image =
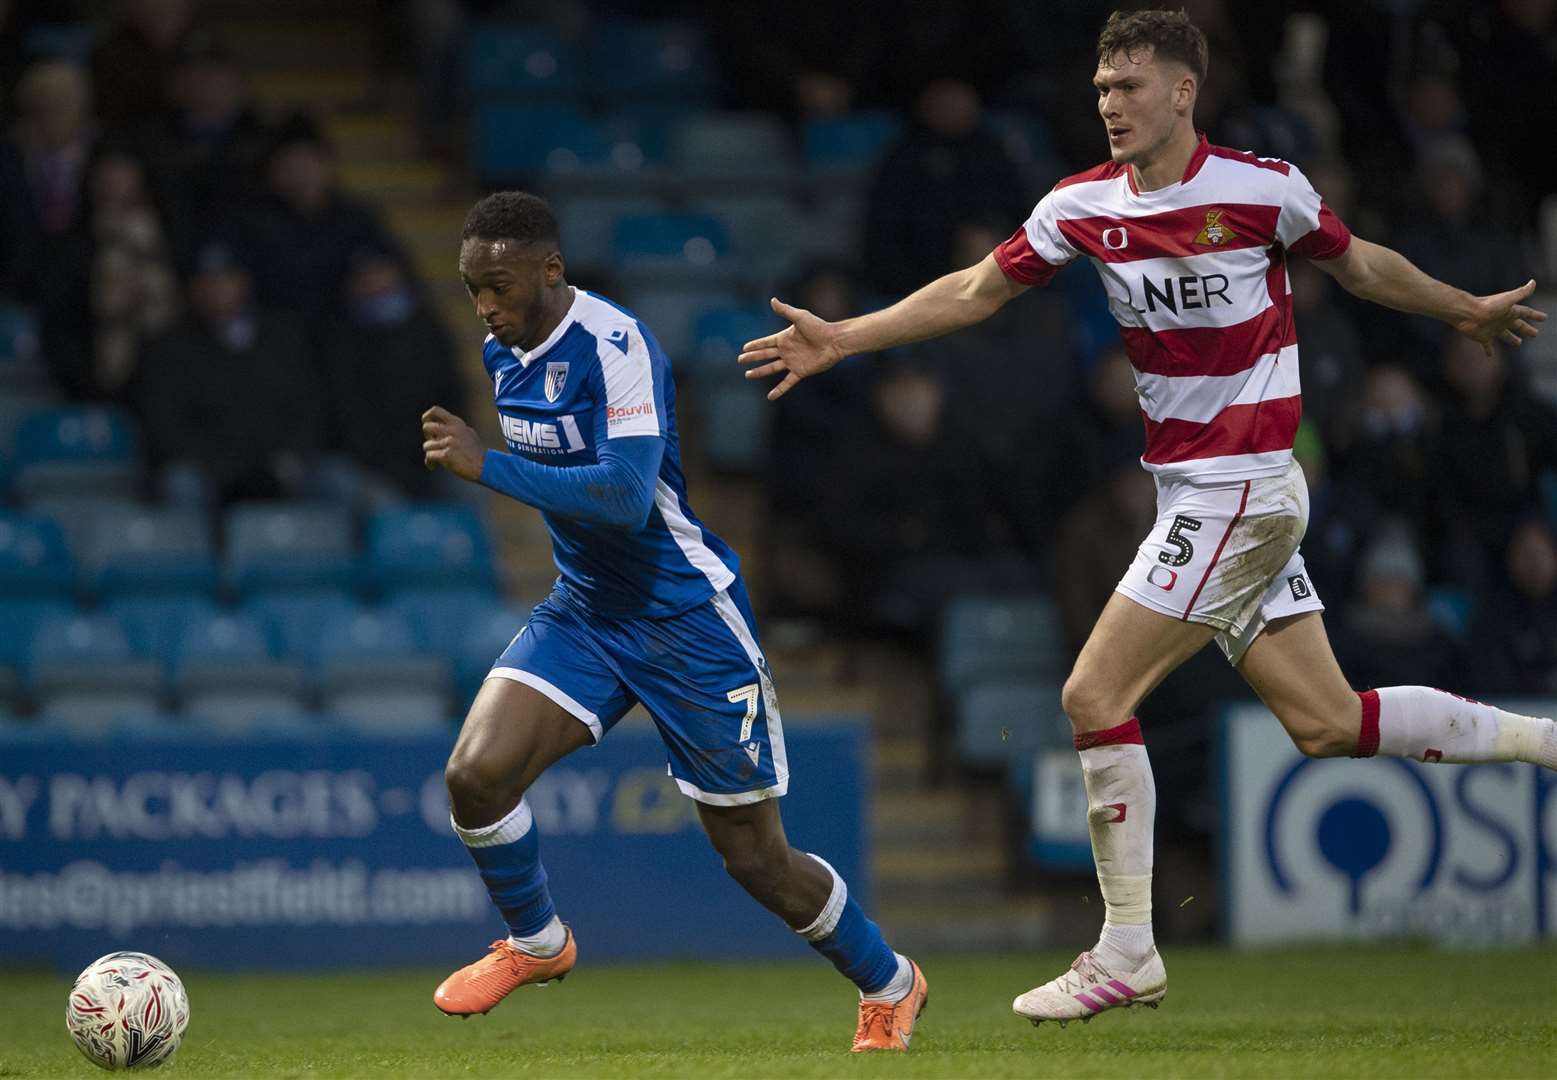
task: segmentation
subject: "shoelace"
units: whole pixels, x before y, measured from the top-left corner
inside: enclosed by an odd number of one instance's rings
[[[1084,988],[1091,984],[1105,981],[1110,977],[1110,973],[1094,957],[1090,952],[1084,952],[1076,958],[1069,970],[1057,980],[1059,990],[1067,994]]]
[[[895,1005],[890,1003],[864,1003],[856,1038],[857,1043],[867,1038],[872,1028],[879,1027],[883,1036],[890,1040],[895,1036]]]

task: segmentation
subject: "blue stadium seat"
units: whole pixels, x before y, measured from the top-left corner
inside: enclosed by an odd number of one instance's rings
[[[268,631],[272,653],[280,658],[311,665],[318,654],[324,626],[357,610],[358,605],[347,593],[338,589],[267,593],[250,597],[241,610],[256,617]]]
[[[259,590],[328,586],[351,588],[357,583],[357,568],[352,517],[348,509],[321,503],[248,503],[229,509],[225,520],[224,581],[236,596],[244,596]]]
[[[489,539],[478,515],[469,507],[433,504],[381,512],[370,519],[367,529],[367,568],[370,578],[385,592],[412,586],[449,586],[494,587],[497,581]]]
[[[1065,725],[1061,740],[1068,735],[1068,724],[1060,709],[1060,690],[1058,684],[1035,682],[997,682],[976,684],[959,696],[957,702],[957,744],[959,756],[964,764],[982,768],[1000,768],[1031,758],[1039,749],[1055,743],[1059,722]]]
[[[577,94],[581,83],[581,70],[578,58],[572,47],[553,32],[509,21],[489,21],[476,24],[467,35],[465,50],[465,81],[473,100],[539,103],[569,99]]]
[[[729,376],[730,366],[746,342],[781,330],[788,324],[773,312],[767,303],[708,308],[696,318],[693,335],[696,343],[692,353],[696,358],[696,371]]]
[[[245,725],[269,715],[294,712],[305,707],[305,678],[300,665],[271,660],[269,640],[259,620],[248,614],[219,613],[189,623],[178,647],[173,687],[187,714],[209,720],[224,728]]]
[[[58,409],[63,404],[58,391],[46,384],[34,387],[11,387],[4,384],[5,361],[0,359],[0,471],[8,476],[9,464],[13,454],[20,425],[28,416]]]
[[[68,601],[60,598],[21,598],[6,589],[0,591],[0,665],[19,671],[24,668],[30,655],[33,641],[38,627],[48,621],[70,616],[74,610]]]
[[[66,693],[42,702],[33,730],[39,733],[61,733],[79,740],[100,740],[122,735],[126,736],[169,735],[184,729],[181,718],[163,710],[156,697],[134,693]]]
[[[558,216],[563,252],[570,270],[574,268],[607,272],[613,261],[613,246],[618,223],[627,217],[659,213],[665,208],[662,200],[641,193],[622,195],[582,194],[559,198],[554,205]]]
[[[188,509],[135,506],[120,512],[105,513],[96,518],[94,534],[85,557],[85,577],[88,588],[95,594],[105,597],[126,593],[214,593],[219,580],[208,521],[202,512]]]
[[[593,31],[590,70],[604,102],[627,100],[691,103],[712,102],[717,86],[716,71],[703,30],[693,23],[670,21],[637,21],[618,20],[605,22]]]
[[[670,159],[679,182],[694,190],[718,189],[747,191],[758,190],[789,190],[797,178],[789,132],[777,117],[761,112],[697,114],[680,125],[672,135]]]
[[[650,261],[656,266],[680,267],[685,265],[700,269],[711,269],[719,258],[729,255],[729,243],[725,228],[719,220],[708,215],[667,213],[636,215],[622,219],[618,224],[614,244],[616,257],[626,263]]]
[[[19,425],[11,466],[13,495],[25,500],[52,494],[88,494],[134,496],[139,483],[139,437],[132,417],[116,409],[100,406],[63,407],[27,416]]]
[[[694,332],[696,320],[704,309],[711,306],[729,307],[738,303],[741,296],[727,288],[695,283],[645,283],[630,286],[620,298],[644,323],[670,359],[677,373],[695,368],[698,364]]]
[[[793,275],[805,253],[795,240],[809,231],[809,214],[786,192],[754,190],[704,193],[691,200],[687,209],[719,219],[724,226],[732,249],[754,277],[771,282],[784,280]]]
[[[501,607],[501,603],[489,590],[464,588],[442,589],[417,589],[403,590],[386,599],[384,607],[404,620],[411,627],[418,648],[425,652],[441,655],[453,663],[459,660],[462,635],[468,627],[479,623]]]
[[[69,598],[74,588],[76,574],[62,534],[55,522],[33,516],[0,511],[0,595],[9,600],[28,598]]]
[[[361,610],[328,622],[321,637],[318,672],[321,706],[330,715],[348,715],[369,722],[377,709],[385,726],[417,722],[419,717],[434,717],[442,723],[449,717],[449,662],[442,657],[420,651],[407,620],[390,610]]]
[[[898,113],[884,111],[865,111],[840,116],[812,118],[806,121],[801,135],[805,163],[813,172],[829,179],[861,177],[871,169],[885,148],[900,132],[902,124]]]
[[[181,643],[190,624],[211,619],[217,615],[217,608],[209,596],[197,593],[174,594],[124,595],[115,597],[106,604],[105,610],[121,627],[133,651],[138,655],[156,660],[171,674],[175,666]]]
[[[477,115],[476,170],[483,180],[492,183],[526,179],[542,173],[564,178],[587,166],[606,166],[612,163],[611,147],[606,138],[585,115],[574,109],[499,105],[487,105]]]
[[[27,512],[35,516],[49,519],[59,526],[74,562],[80,563],[87,557],[97,533],[99,520],[104,517],[122,517],[133,512],[141,505],[137,500],[122,496],[81,495],[60,493],[44,496],[31,500],[27,505]]]
[[[42,712],[68,707],[96,713],[100,711],[154,711],[159,706],[160,668],[154,661],[136,658],[120,625],[111,616],[74,614],[47,619],[37,626],[29,648],[26,665],[29,688]]]
[[[939,665],[942,687],[955,696],[979,680],[995,678],[1045,680],[1063,678],[1066,660],[1061,627],[1052,601],[1042,595],[999,597],[961,596],[951,601],[943,615],[940,628]]]
[[[701,107],[650,101],[617,99],[598,120],[600,130],[612,147],[613,160],[634,150],[642,156],[645,169],[665,165],[670,151],[672,132],[693,114],[702,111]]]
[[[479,620],[467,626],[460,636],[454,671],[457,693],[461,704],[467,706],[474,698],[492,665],[528,621],[530,612],[526,609],[514,607],[504,607],[495,609]]]

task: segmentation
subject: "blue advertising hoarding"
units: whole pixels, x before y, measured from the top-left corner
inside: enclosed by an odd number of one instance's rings
[[[454,737],[379,738],[335,732],[306,737],[225,739],[213,736],[136,734],[91,741],[44,733],[0,740],[0,966],[48,965],[74,971],[96,956],[122,947],[152,952],[176,967],[292,969],[312,967],[464,963],[503,932],[473,866],[449,826],[441,771]],[[651,726],[628,721],[597,747],[577,751],[544,774],[529,793],[556,904],[588,960],[767,957],[806,952],[802,943],[728,879],[697,823],[695,807],[666,775],[663,747]],[[827,857],[861,897],[868,889],[865,836],[866,736],[862,723],[842,721],[786,731],[794,780],[782,806],[791,843]]]

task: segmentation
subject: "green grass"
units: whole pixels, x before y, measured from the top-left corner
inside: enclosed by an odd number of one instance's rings
[[[175,1076],[502,1076],[728,1078],[874,1076],[1145,1080],[1152,1077],[1454,1077],[1557,1077],[1557,948],[1496,952],[1444,951],[1423,946],[1236,953],[1205,949],[1169,949],[1170,992],[1161,1009],[1107,1013],[1088,1025],[1032,1027],[1009,1014],[1011,997],[1057,972],[1068,956],[929,960],[924,964],[932,996],[909,1055],[850,1056],[846,1051],[855,1024],[852,992],[823,965],[582,967],[564,984],[522,990],[490,1015],[460,1022],[435,1012],[429,996],[442,972],[420,971],[321,977],[185,974],[194,1018],[171,1072]],[[0,974],[0,1077],[99,1075],[77,1052],[62,1027],[67,981],[48,974]]]

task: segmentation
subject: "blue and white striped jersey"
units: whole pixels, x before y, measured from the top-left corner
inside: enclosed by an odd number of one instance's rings
[[[543,512],[563,587],[596,613],[626,618],[669,615],[688,609],[734,582],[739,560],[726,543],[702,525],[690,508],[680,461],[671,364],[656,339],[633,314],[606,299],[575,287],[573,303],[563,320],[544,342],[527,352],[487,336],[483,352],[508,450],[542,464],[565,467],[594,464],[603,440],[628,436],[659,436],[667,443],[656,482],[653,508],[644,529],[630,531],[591,523]]]

